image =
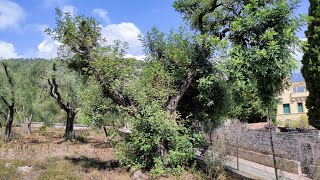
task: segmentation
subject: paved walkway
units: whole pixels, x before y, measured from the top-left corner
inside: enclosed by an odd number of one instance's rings
[[[230,157],[227,163],[227,167],[232,171],[238,173],[251,179],[267,180],[271,180],[275,179],[275,175],[274,168],[266,166],[249,161],[242,159],[239,158],[239,170],[237,170],[237,162],[236,157],[230,156]],[[278,170],[279,179],[284,180],[310,180],[312,179],[300,175]]]

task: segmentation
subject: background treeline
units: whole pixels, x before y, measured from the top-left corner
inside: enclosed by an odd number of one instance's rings
[[[119,114],[116,113],[117,111],[111,102],[102,97],[100,86],[93,80],[83,80],[78,74],[73,71],[69,70],[65,63],[55,60],[37,59],[6,59],[0,61],[0,95],[9,101],[14,99],[14,118],[13,125],[16,126],[24,123],[25,118],[29,118],[33,122],[42,122],[49,126],[53,123],[66,123],[65,117],[66,113],[60,108],[55,99],[50,96],[49,89],[48,79],[55,75],[61,96],[64,101],[71,101],[75,103],[76,109],[80,112],[76,115],[74,123],[91,125],[93,127],[100,127],[106,125],[110,125],[110,123],[119,118]],[[143,61],[135,61],[136,73],[137,75],[143,65]],[[9,74],[12,78],[13,86],[11,86],[5,73],[4,65],[6,66]],[[2,99],[0,102],[0,112],[5,113],[7,108]],[[0,115],[0,126],[3,127],[6,123],[6,115]],[[57,69],[53,72],[53,67],[54,63]]]
[[[70,100],[75,102],[80,113],[75,116],[75,123],[91,125],[93,127],[101,127],[105,125],[109,125],[114,122],[114,119],[122,119],[121,114],[119,114],[117,108],[101,94],[100,84],[91,79],[87,81],[73,71],[69,70],[67,66],[60,61],[41,59],[35,59],[11,59],[1,60],[0,73],[0,78],[1,82],[0,91],[5,97],[10,98],[11,87],[9,84],[2,63],[6,64],[9,72],[13,78],[13,86],[15,101],[14,125],[19,125],[26,118],[32,116],[32,122],[43,122],[48,125],[55,123],[66,123],[65,118],[66,114],[49,94],[48,80],[53,74],[53,64],[57,64],[57,71],[56,76],[63,99]],[[236,99],[238,103],[236,104],[230,102],[229,116],[232,118],[237,118],[245,122],[254,122],[265,121],[265,111],[261,104],[261,100],[254,94],[243,91],[241,96],[234,93],[233,99]],[[140,75],[145,62],[132,59],[130,61],[134,61],[135,71],[133,78]],[[4,126],[6,121],[6,117],[0,116],[0,126]],[[0,110],[5,111],[6,107],[2,101],[0,104]],[[121,126],[121,121],[119,125]]]

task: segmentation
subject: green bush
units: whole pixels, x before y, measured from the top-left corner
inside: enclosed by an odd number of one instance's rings
[[[186,164],[195,157],[192,141],[187,129],[177,123],[168,116],[164,110],[153,111],[151,107],[145,114],[147,118],[136,117],[133,122],[132,132],[129,137],[126,137],[123,144],[119,145],[119,159],[120,163],[130,166],[134,169],[150,170],[151,174],[154,176],[159,176],[167,174],[179,174],[182,170],[182,166]]]
[[[299,124],[297,125],[301,128],[308,128],[309,127],[309,123],[308,116],[306,114],[302,114],[304,115],[301,115],[299,120],[298,122]]]

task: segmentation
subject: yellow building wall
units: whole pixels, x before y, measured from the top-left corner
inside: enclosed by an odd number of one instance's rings
[[[305,87],[305,82],[299,82],[295,83],[292,83],[291,87],[285,90],[278,98],[280,102],[277,106],[277,113],[276,120],[279,121],[295,120],[299,120],[302,114],[306,114],[308,110],[306,107],[305,102],[309,94]],[[290,108],[290,113],[285,114],[283,106],[285,104],[289,104]],[[296,87],[304,87],[305,90],[302,92],[294,92],[294,88],[298,88]],[[302,103],[303,107],[303,112],[298,112],[298,103]]]

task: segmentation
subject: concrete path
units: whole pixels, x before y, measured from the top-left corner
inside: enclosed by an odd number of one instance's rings
[[[275,175],[274,168],[266,166],[249,161],[242,159],[239,158],[239,170],[237,170],[237,162],[236,157],[230,156],[228,161],[227,164],[227,168],[236,173],[238,173],[251,179],[268,180],[273,180],[275,179]],[[300,175],[278,170],[279,179],[284,180],[310,180],[312,179]]]

